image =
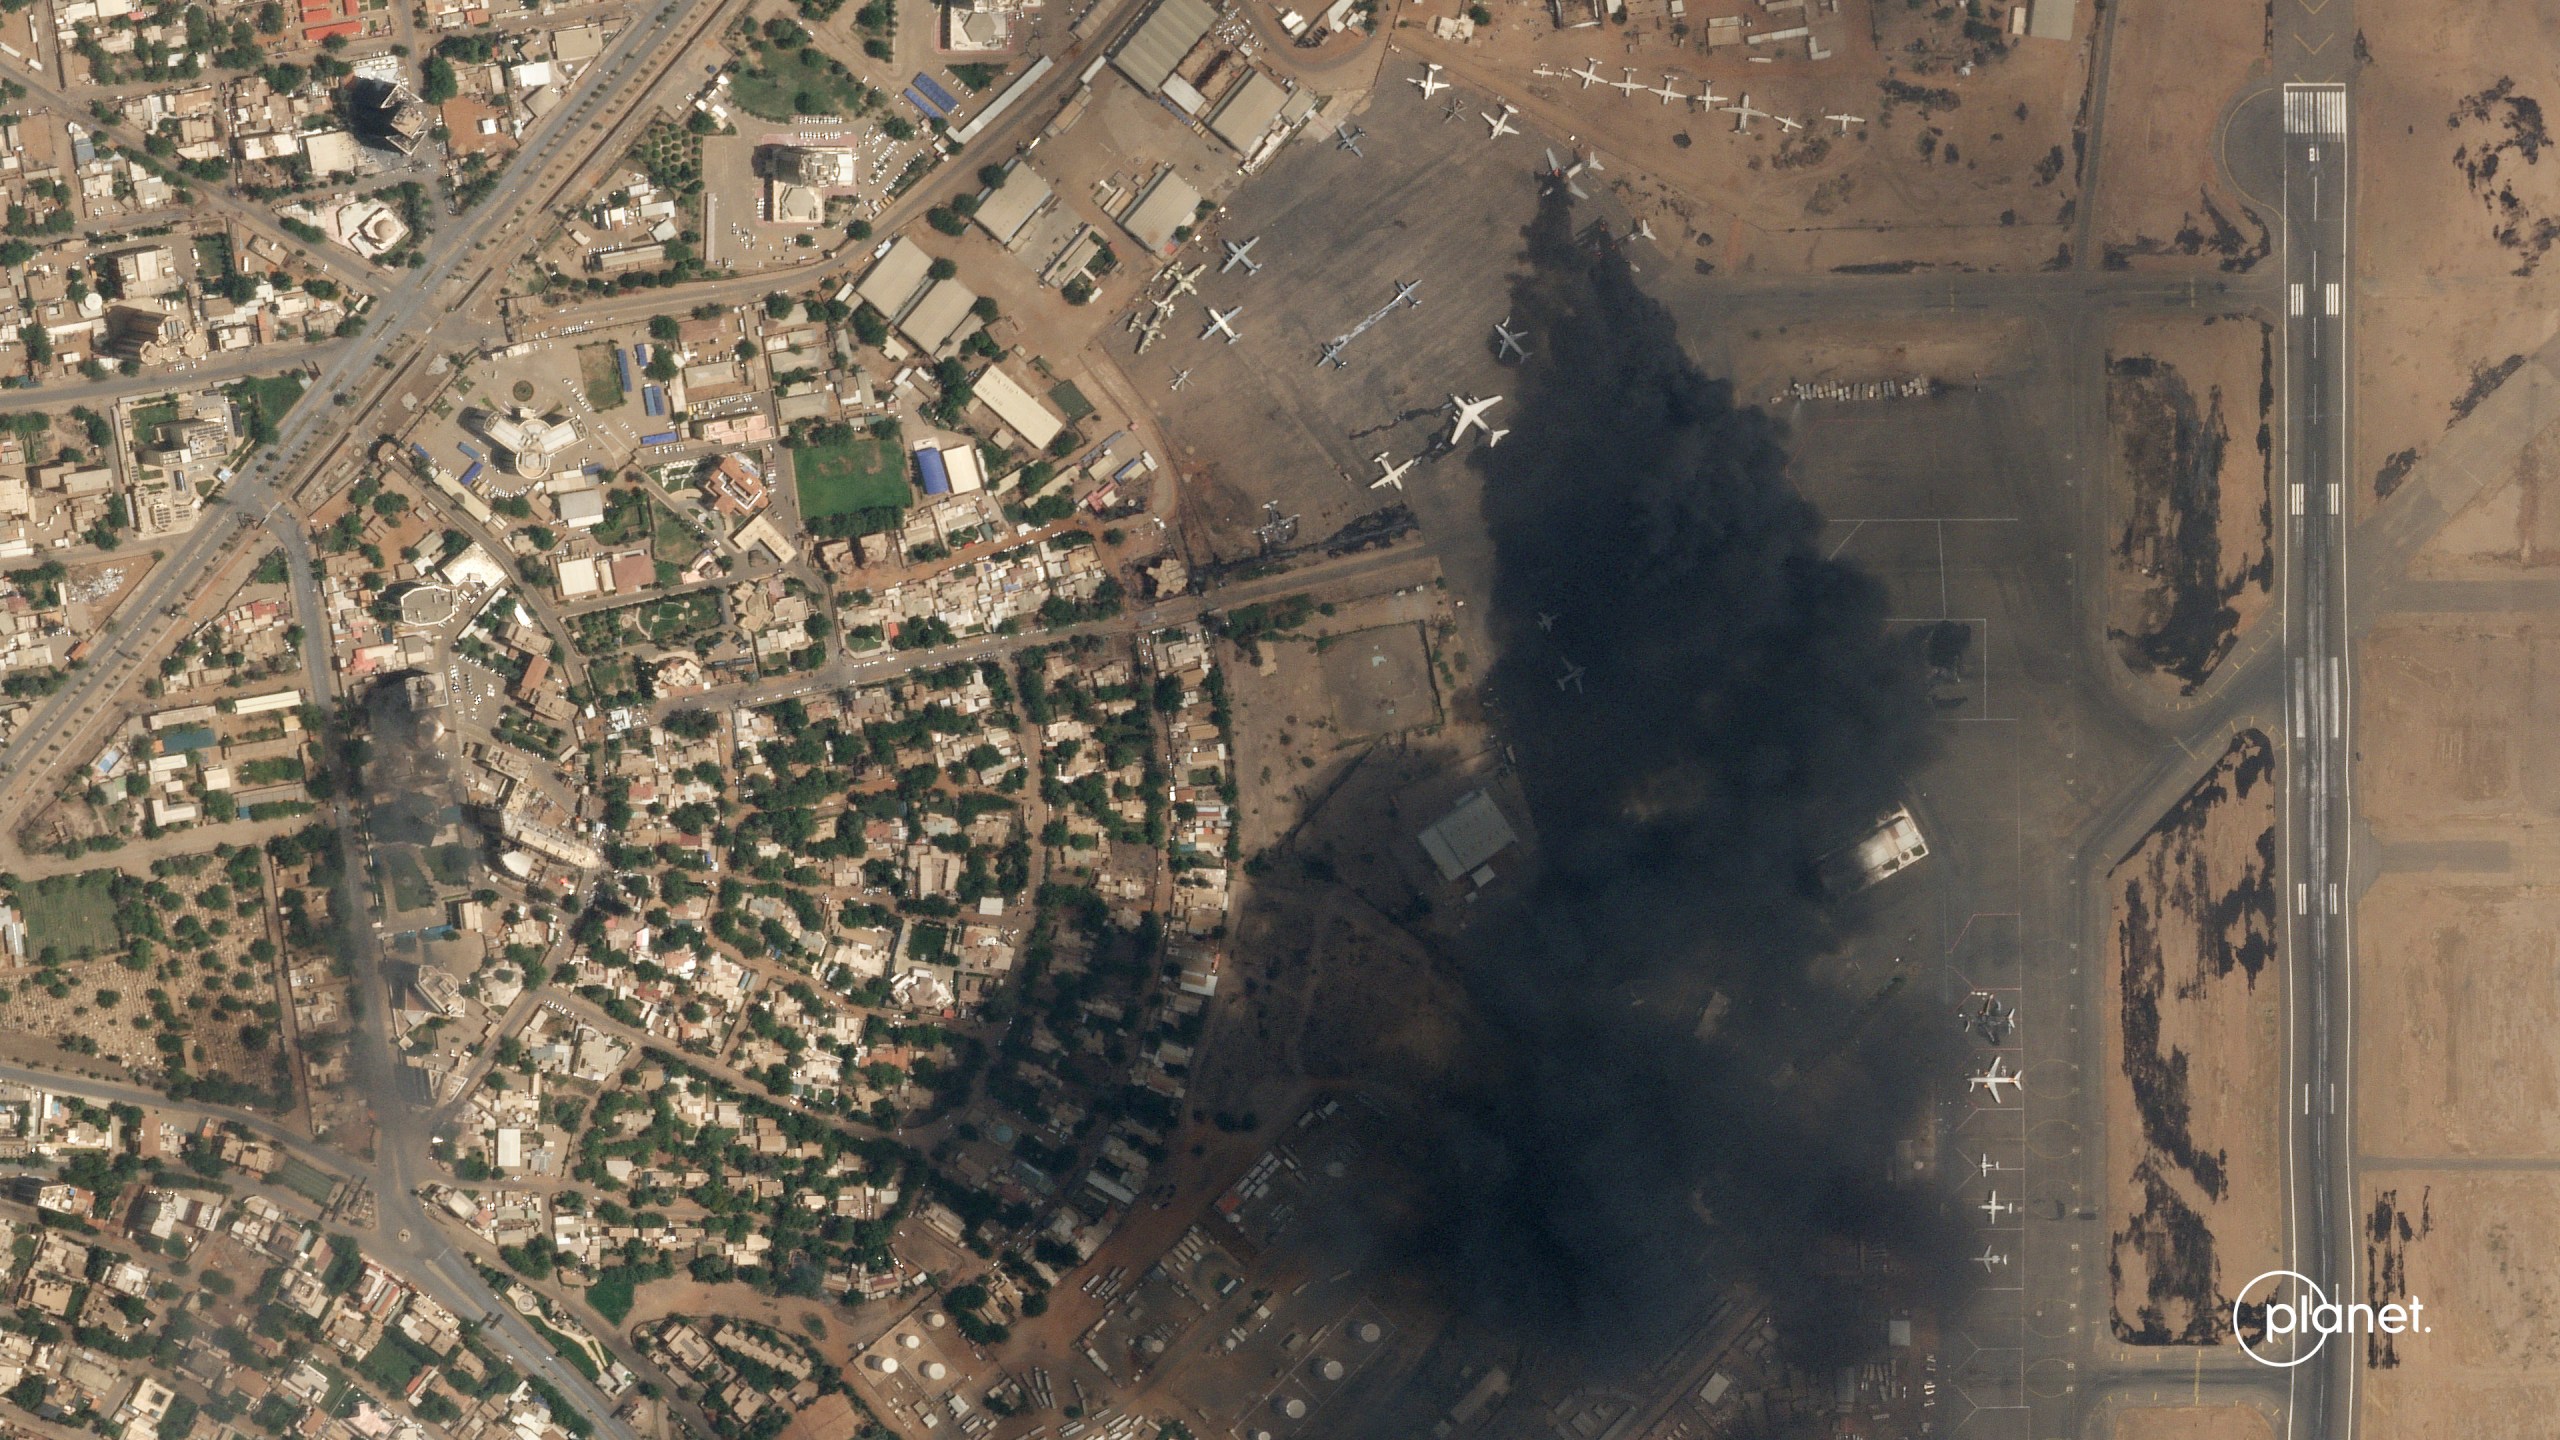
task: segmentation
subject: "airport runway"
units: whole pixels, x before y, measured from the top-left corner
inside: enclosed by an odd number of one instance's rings
[[[2333,1300],[2360,1300],[2351,1166],[2353,950],[2352,937],[2351,665],[2347,603],[2349,500],[2346,488],[2350,322],[2348,94],[2343,84],[2292,84],[2282,91],[2285,459],[2282,538],[2282,645],[2286,707],[2282,848],[2288,955],[2286,1206],[2291,1266]],[[2342,1337],[2290,1371],[2290,1436],[2347,1436],[2353,1434],[2358,1345]]]

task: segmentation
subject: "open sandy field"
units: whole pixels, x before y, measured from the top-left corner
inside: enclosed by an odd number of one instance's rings
[[[2434,1440],[2439,1437],[2547,1435],[2560,1394],[2560,1272],[2549,1261],[2560,1249],[2560,1172],[2541,1172],[2396,1173],[2366,1176],[2366,1251],[2378,1293],[2424,1301],[2429,1333],[2399,1336],[2382,1354],[2369,1353],[2359,1434],[2374,1440]]]
[[[2270,1440],[2275,1431],[2267,1416],[2255,1408],[2239,1405],[2129,1408],[2118,1417],[2113,1430],[2114,1440]]]
[[[1325,591],[1311,597],[1332,610],[1309,609],[1301,623],[1261,642],[1262,664],[1229,664],[1229,679],[1241,718],[1236,740],[1238,772],[1243,781],[1242,848],[1250,856],[1292,835],[1313,805],[1334,793],[1350,769],[1376,763],[1385,768],[1410,747],[1427,748],[1449,718],[1442,701],[1477,663],[1454,638],[1450,612],[1439,588],[1412,583],[1382,594]],[[1483,744],[1480,733],[1470,731],[1453,742],[1464,748]],[[1389,753],[1373,759],[1367,753],[1383,741]]]
[[[2560,889],[2498,883],[2503,877],[2385,874],[2367,894],[2359,934],[2364,1067],[2358,1089],[2364,1149],[2390,1156],[2560,1154],[2560,1048],[2551,1044],[2551,1016],[2560,1015]]]
[[[2359,690],[2359,801],[2367,822],[2383,840],[2491,834],[2538,814],[2560,812],[2560,775],[2537,761],[2539,744],[2560,717],[2560,632],[2519,618],[2493,615],[2391,619],[2379,623],[2366,641]]]
[[[2271,492],[2272,331],[2267,324],[2244,316],[2147,319],[2126,324],[2113,335],[2108,358],[2108,475],[2111,535],[2109,635],[2125,665],[2148,681],[2192,695],[2269,603],[2273,575]]]
[[[2560,101],[2560,14],[2526,0],[2488,0],[2478,5],[2376,7],[2358,16],[2372,61],[2356,81],[2359,225],[2355,239],[2360,295],[2355,473],[2372,481],[2357,487],[2366,504],[2391,486],[2513,357],[2534,352],[2560,329],[2560,270],[2546,254],[2560,230],[2560,168],[2535,163],[2543,147],[2542,108]]]
[[[2560,782],[2543,760],[2560,719],[2560,631],[2535,589],[2454,586],[2446,598],[2463,613],[2384,614],[2363,642],[2359,684],[2358,799],[2362,818],[2382,844],[2382,871],[2359,900],[2357,1127],[2368,1300],[2424,1300],[2434,1330],[2369,1345],[2358,1433],[2369,1438],[2547,1434],[2560,1389],[2560,1153],[2560,1056],[2549,1040],[2560,1017],[2560,893],[2545,818],[2560,811]],[[2414,574],[2438,581],[2525,580],[2544,564],[2556,537],[2540,506],[2546,470],[2559,442],[2531,412],[2497,418],[2456,485],[2438,490],[2460,509],[2413,557]],[[2499,281],[2511,300],[2543,279]]]
[[[2222,177],[2219,124],[2225,107],[2236,94],[2265,75],[2267,26],[2264,13],[2246,6],[2195,0],[2122,0],[2115,22],[2108,94],[2112,97],[2097,202],[2096,239],[2109,266],[2202,264],[2225,271],[2247,270],[2272,253],[2274,215],[2259,212]]]
[[[2411,565],[2411,573],[2431,579],[2487,579],[2535,571],[2560,563],[2560,422],[2539,432],[2523,446],[2507,475],[2498,479],[2423,546]]]
[[[2273,856],[2275,812],[2272,746],[2264,735],[2248,730],[2109,875],[2117,949],[2108,998],[2117,1023],[2107,1028],[2107,1118],[2113,1334],[2134,1344],[2220,1344],[2228,1334],[2226,1287],[2280,1262],[2279,1140],[2273,1096],[2281,1060]]]

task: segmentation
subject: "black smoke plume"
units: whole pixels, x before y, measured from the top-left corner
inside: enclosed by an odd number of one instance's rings
[[[445,823],[455,795],[451,764],[444,748],[445,720],[441,688],[433,677],[420,672],[401,672],[379,682],[364,698],[368,762],[363,773],[370,790],[369,826],[376,841],[387,844],[430,844]]]
[[[1569,208],[1551,199],[1532,226],[1512,306],[1536,334],[1507,441],[1485,457],[1484,511],[1495,549],[1500,731],[1517,756],[1542,850],[1542,868],[1511,914],[1479,920],[1465,980],[1485,1049],[1437,1130],[1437,1225],[1425,1257],[1482,1319],[1546,1349],[1638,1359],[1730,1281],[1754,1283],[1800,1362],[1841,1364],[1883,1343],[1883,1313],[1952,1294],[1962,1238],[1927,1187],[1902,1183],[1930,1075],[1954,1064],[1954,1030],[1937,1001],[1871,974],[1854,990],[1816,977],[1868,901],[1827,896],[1815,862],[1896,804],[1932,745],[1917,637],[1890,634],[1882,586],[1821,552],[1817,512],[1789,486],[1778,427],[1688,361],[1666,309],[1644,293],[1608,237],[1574,236]],[[1569,663],[1584,667],[1579,692],[1558,684]]]

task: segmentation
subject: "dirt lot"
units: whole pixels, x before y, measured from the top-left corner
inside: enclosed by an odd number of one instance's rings
[[[2365,1067],[2358,1090],[2364,1149],[2384,1155],[2500,1155],[2560,1153],[2560,1052],[2549,1043],[2550,1016],[2560,1013],[2560,895],[2538,887],[2479,882],[2493,878],[2401,873],[2384,875],[2367,895],[2360,934]]]
[[[2553,303],[2560,272],[2541,251],[2560,230],[2560,169],[2533,163],[2542,145],[2540,107],[2560,100],[2560,18],[2524,0],[2491,0],[2474,6],[2394,6],[2358,16],[2373,63],[2361,69],[2355,90],[2360,274],[2358,423],[2354,472],[2372,481],[2357,488],[2368,504],[2440,436],[2478,382],[2493,381],[2507,358],[2532,352],[2553,336],[2560,312]]]
[[[2412,573],[2435,579],[2486,579],[2540,569],[2560,562],[2560,423],[2540,431],[2522,447],[2509,473],[2461,511],[2420,550],[2411,567]]]
[[[2487,615],[2471,617],[2392,618],[2377,626],[2365,646],[2359,690],[2360,718],[2358,790],[2364,816],[2381,838],[2435,838],[2523,820],[2538,812],[2560,811],[2560,781],[2546,765],[2530,764],[2536,742],[2560,716],[2560,637],[2517,617]]]
[[[1447,601],[1439,589],[1407,584],[1380,595],[1314,594],[1310,598],[1332,604],[1332,614],[1317,613],[1284,637],[1262,641],[1263,664],[1241,663],[1233,651],[1224,653],[1240,723],[1235,743],[1242,808],[1241,847],[1250,856],[1288,835],[1356,767],[1366,767],[1373,741],[1402,737],[1378,763],[1387,769],[1418,742],[1428,751],[1445,718],[1442,699],[1467,679],[1459,667],[1475,668],[1463,648],[1450,641]],[[1464,746],[1482,745],[1479,732]]]
[[[2272,329],[2266,323],[2239,316],[2134,321],[2118,329],[2108,357],[2110,548],[2109,635],[2125,664],[2148,681],[2191,695],[2199,688],[2270,599],[2273,574],[2271,492]]]
[[[2363,1379],[2360,1434],[2382,1440],[2548,1433],[2554,1388],[2560,1388],[2560,1273],[2548,1261],[2560,1248],[2560,1174],[2538,1173],[2387,1174],[2366,1178],[2367,1251],[2377,1275],[2394,1278],[2389,1294],[2423,1301],[2431,1333],[2399,1337]]]
[[[2216,765],[2109,874],[2118,947],[2108,1002],[2118,1022],[2107,1028],[2108,1185],[2119,1221],[2110,1239],[2111,1322],[2116,1339],[2136,1344],[2219,1344],[2228,1336],[2226,1286],[2281,1262],[2277,1116],[2269,1105],[2281,1060],[2274,862],[2273,746],[2252,730],[2237,737]]]
[[[2230,99],[2264,73],[2267,27],[2264,13],[2244,6],[2179,0],[2123,0],[2114,20],[2108,93],[2115,98],[2108,117],[2095,235],[2109,266],[2201,263],[2225,270],[2247,270],[2272,252],[2274,214],[2257,211],[2222,179],[2219,122]]]
[[[1331,699],[1333,728],[1346,742],[1433,726],[1442,717],[1425,626],[1405,623],[1330,637],[1319,649],[1323,682]]]
[[[2113,1433],[2116,1440],[2269,1440],[2275,1430],[2265,1413],[2246,1405],[2161,1407],[2129,1409],[2118,1416]]]
[[[75,634],[86,634],[100,627],[154,568],[156,551],[113,556],[99,562],[73,569],[61,586],[66,597],[81,597],[66,606],[65,622]]]

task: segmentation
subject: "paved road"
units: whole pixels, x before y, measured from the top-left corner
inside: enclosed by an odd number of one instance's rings
[[[2283,845],[2289,966],[2287,1207],[2293,1268],[2335,1300],[2361,1300],[2349,1127],[2352,1074],[2351,704],[2347,602],[2349,499],[2346,486],[2349,186],[2346,88],[2341,85],[2291,86],[2283,92],[2286,479],[2283,535],[2283,663],[2287,702]],[[2290,1373],[2293,1435],[2351,1436],[2361,1343],[2341,1338]]]
[[[943,646],[903,651],[873,651],[856,658],[838,652],[823,667],[805,674],[778,677],[750,685],[658,700],[652,709],[659,718],[678,710],[708,707],[751,708],[813,694],[882,684],[908,672],[992,658],[1035,645],[1059,645],[1083,633],[1142,633],[1195,620],[1205,612],[1293,594],[1320,586],[1416,566],[1415,584],[1424,581],[1420,568],[1434,562],[1429,544],[1407,544],[1392,549],[1361,552],[1330,558],[1282,574],[1229,584],[1205,595],[1180,597],[1122,617],[1051,630],[974,636]]]
[[[116,376],[100,381],[81,380],[18,391],[13,398],[22,403],[52,407],[80,404],[102,407],[124,398],[223,385],[236,380],[322,366],[347,347],[347,341],[329,340],[301,346],[260,346],[243,353],[193,363],[192,367],[175,371],[151,371],[135,376]]]

